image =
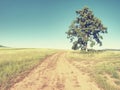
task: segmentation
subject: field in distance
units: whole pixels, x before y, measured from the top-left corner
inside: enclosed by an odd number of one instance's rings
[[[13,88],[9,90],[20,90],[17,86],[22,87],[20,83],[22,83],[21,79],[22,80],[28,84],[25,77],[32,79],[30,77],[35,75],[32,73],[39,74],[35,72],[35,70],[43,68],[45,70],[39,72],[44,74],[40,75],[42,76],[38,76],[41,82],[39,88],[41,87],[42,89],[37,89],[40,90],[53,90],[51,89],[60,90],[58,89],[67,90],[71,88],[74,88],[70,90],[85,90],[84,88],[92,86],[93,83],[95,83],[92,88],[96,87],[97,89],[95,90],[120,90],[120,51],[110,51],[112,50],[106,51],[93,51],[85,53],[86,52],[74,51],[66,50],[46,49],[18,49],[12,48],[14,49],[8,48],[1,48],[0,51],[0,90],[6,90],[11,87]],[[31,83],[38,84],[36,78],[35,81],[33,76],[33,82]],[[49,83],[52,83],[56,85],[52,85]],[[49,59],[44,59],[47,57]],[[88,82],[87,78],[88,79],[90,80]],[[92,90],[90,89],[85,89],[88,90]],[[44,79],[46,79],[46,83],[45,81]],[[69,81],[72,80],[71,82]],[[15,84],[14,86],[12,85]],[[32,89],[32,84],[31,87]]]

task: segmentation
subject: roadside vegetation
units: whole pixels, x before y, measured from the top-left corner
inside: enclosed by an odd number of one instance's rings
[[[120,90],[120,51],[92,51],[85,53],[86,52],[75,51],[71,51],[73,52],[68,52],[68,57],[67,57],[72,64],[78,68],[78,69],[84,71],[82,72],[86,72],[83,74],[86,74],[87,73],[99,86],[101,88],[104,90]]]
[[[11,79],[15,78],[14,79],[22,73],[23,73],[28,70],[33,68],[33,67],[37,65],[46,57],[53,54],[54,53],[58,51],[59,50],[47,49],[17,49],[13,48],[15,49],[7,48],[1,48],[0,51],[0,87],[1,89],[6,90],[6,88],[10,87],[11,81],[10,83]]]

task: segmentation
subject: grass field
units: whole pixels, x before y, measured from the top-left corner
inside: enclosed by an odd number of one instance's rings
[[[58,51],[59,50],[45,49],[17,49],[13,48],[15,49],[9,48],[1,48],[0,51],[0,87],[5,88],[9,87],[10,81],[11,79],[16,77],[17,76],[21,73],[27,70],[32,68],[34,66],[38,64],[40,64],[38,63],[42,61],[41,60],[47,56],[48,56]]]
[[[96,82],[99,86],[99,87],[104,89],[105,90],[120,90],[120,51],[106,51],[90,52],[86,53],[78,51],[68,52],[68,57],[70,61],[71,62],[80,70],[84,71],[86,73],[90,76],[91,76],[94,81],[96,81]]]
[[[67,58],[67,60],[77,68],[80,70],[82,70],[84,73],[89,75],[93,81],[94,81],[98,84],[100,88],[103,88],[103,90],[120,90],[120,51],[95,51],[84,53],[86,52],[74,51],[67,51],[68,53],[66,54]],[[26,71],[32,68],[40,63],[46,57],[60,51],[61,50],[49,49],[25,49],[5,48],[1,48],[0,51],[0,88],[4,89],[10,87],[11,79],[15,79],[17,76],[21,75],[21,73]]]

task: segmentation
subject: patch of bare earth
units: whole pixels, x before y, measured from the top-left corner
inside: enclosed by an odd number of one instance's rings
[[[66,59],[66,53],[57,53],[43,61],[41,65],[40,65],[29,73],[23,80],[13,85],[10,89],[11,90],[101,90],[96,84],[95,82],[91,81],[90,77],[86,74],[83,74],[83,72],[79,70]]]

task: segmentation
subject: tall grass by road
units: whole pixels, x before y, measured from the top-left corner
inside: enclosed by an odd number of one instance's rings
[[[82,72],[89,73],[87,74],[93,78],[93,79],[99,86],[101,88],[104,90],[120,90],[120,51],[104,51],[90,52],[86,53],[78,51],[73,51],[68,53],[68,58],[78,69],[84,71]]]
[[[5,89],[9,87],[11,78],[15,78],[17,76],[21,73],[31,68],[36,65],[47,56],[52,54],[58,51],[59,50],[45,49],[11,49],[7,48],[9,49],[0,49],[0,89],[7,90]]]

